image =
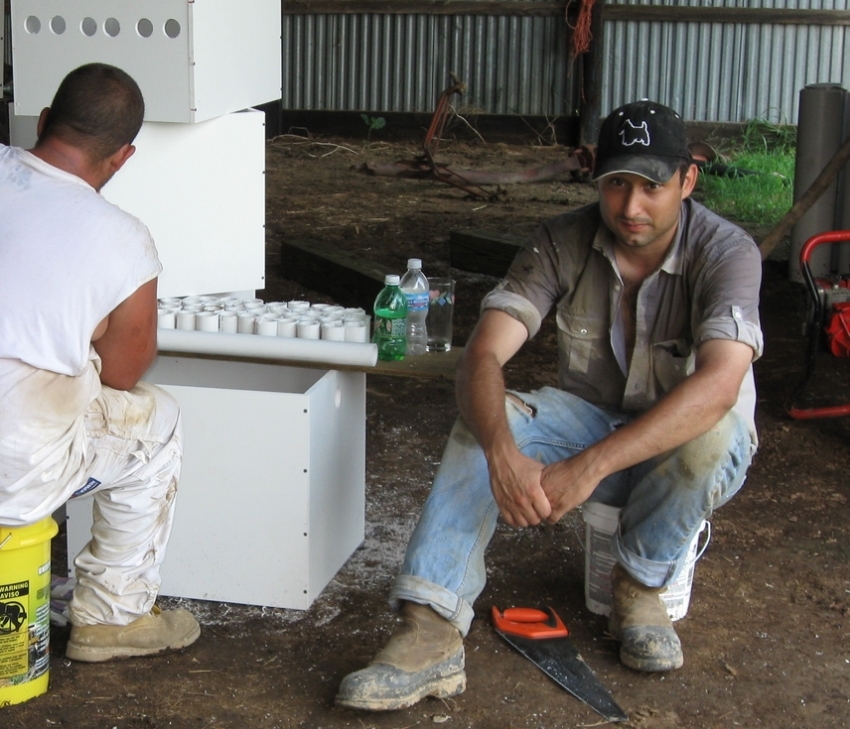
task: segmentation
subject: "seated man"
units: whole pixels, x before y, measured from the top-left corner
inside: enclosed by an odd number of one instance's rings
[[[66,654],[70,659],[93,662],[187,647],[200,635],[198,623],[185,609],[162,612],[154,605],[160,585],[160,569],[171,528],[182,458],[181,423],[178,405],[162,390],[138,381],[156,355],[157,279],[162,267],[147,227],[100,196],[99,190],[136,150],[132,144],[143,122],[144,104],[140,88],[125,72],[111,66],[92,64],[77,68],[64,79],[51,105],[39,117],[37,145],[30,151],[0,145],[0,467],[0,524],[15,527],[46,519],[70,497],[94,493],[92,539],[76,559],[77,583],[69,610],[72,627]]]
[[[369,666],[344,678],[336,700],[343,706],[372,710],[405,708],[426,696],[450,697],[465,690],[463,638],[471,626],[474,602],[485,586],[485,552],[499,517],[516,528],[554,522],[589,499],[621,508],[619,533],[613,538],[614,566],[610,631],[620,642],[620,661],[638,671],[668,671],[683,665],[682,648],[660,596],[681,570],[689,544],[714,509],[728,501],[742,485],[756,447],[752,362],[763,351],[758,312],[761,256],[751,237],[689,198],[699,174],[688,152],[685,124],[670,108],[643,100],[614,110],[601,127],[594,175],[600,201],[545,222],[519,252],[504,280],[483,300],[481,316],[458,367],[457,394],[460,413],[391,594],[391,602],[405,620]],[[525,394],[505,392],[503,369],[554,306],[557,318],[560,386]]]

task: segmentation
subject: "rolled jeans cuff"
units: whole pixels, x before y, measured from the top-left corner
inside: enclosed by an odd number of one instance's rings
[[[624,566],[629,573],[640,583],[650,587],[660,587],[669,585],[674,581],[685,564],[681,562],[656,561],[642,557],[631,552],[624,547],[620,538],[616,534],[612,541],[612,552],[617,562]]]
[[[408,601],[430,606],[436,612],[448,621],[465,637],[468,633],[474,617],[474,611],[471,605],[454,593],[439,585],[416,576],[401,574],[396,579],[390,592],[389,603],[392,609],[396,611],[400,609],[402,601]]]

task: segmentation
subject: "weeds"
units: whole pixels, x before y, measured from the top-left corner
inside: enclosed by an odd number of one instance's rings
[[[741,223],[749,223],[766,227],[774,227],[778,223],[793,204],[793,185],[796,149],[796,128],[788,125],[777,125],[761,120],[751,120],[744,129],[740,149],[729,155],[729,163],[725,174],[705,174],[700,177],[705,204],[720,215]]]
[[[367,143],[371,141],[371,131],[383,129],[386,124],[384,117],[371,117],[364,113],[360,115],[367,127]]]

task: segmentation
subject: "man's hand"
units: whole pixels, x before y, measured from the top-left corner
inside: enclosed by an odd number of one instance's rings
[[[524,527],[536,525],[551,515],[551,508],[549,500],[541,485],[541,478],[544,468],[542,464],[514,449],[514,454],[489,459],[491,490],[505,522],[511,526]]]
[[[592,470],[592,457],[587,450],[572,457],[550,464],[543,469],[541,480],[542,487],[551,506],[551,512],[547,519],[548,523],[556,523],[568,512],[585,502],[596,488],[601,480]]]

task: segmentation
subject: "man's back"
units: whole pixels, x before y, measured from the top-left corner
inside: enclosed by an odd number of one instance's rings
[[[20,149],[0,146],[0,273],[0,358],[19,359],[35,367],[69,375],[80,375],[90,356],[90,344],[96,325],[139,286],[158,275],[160,268],[154,246],[146,228],[136,219],[107,202],[83,180],[46,163]]]

